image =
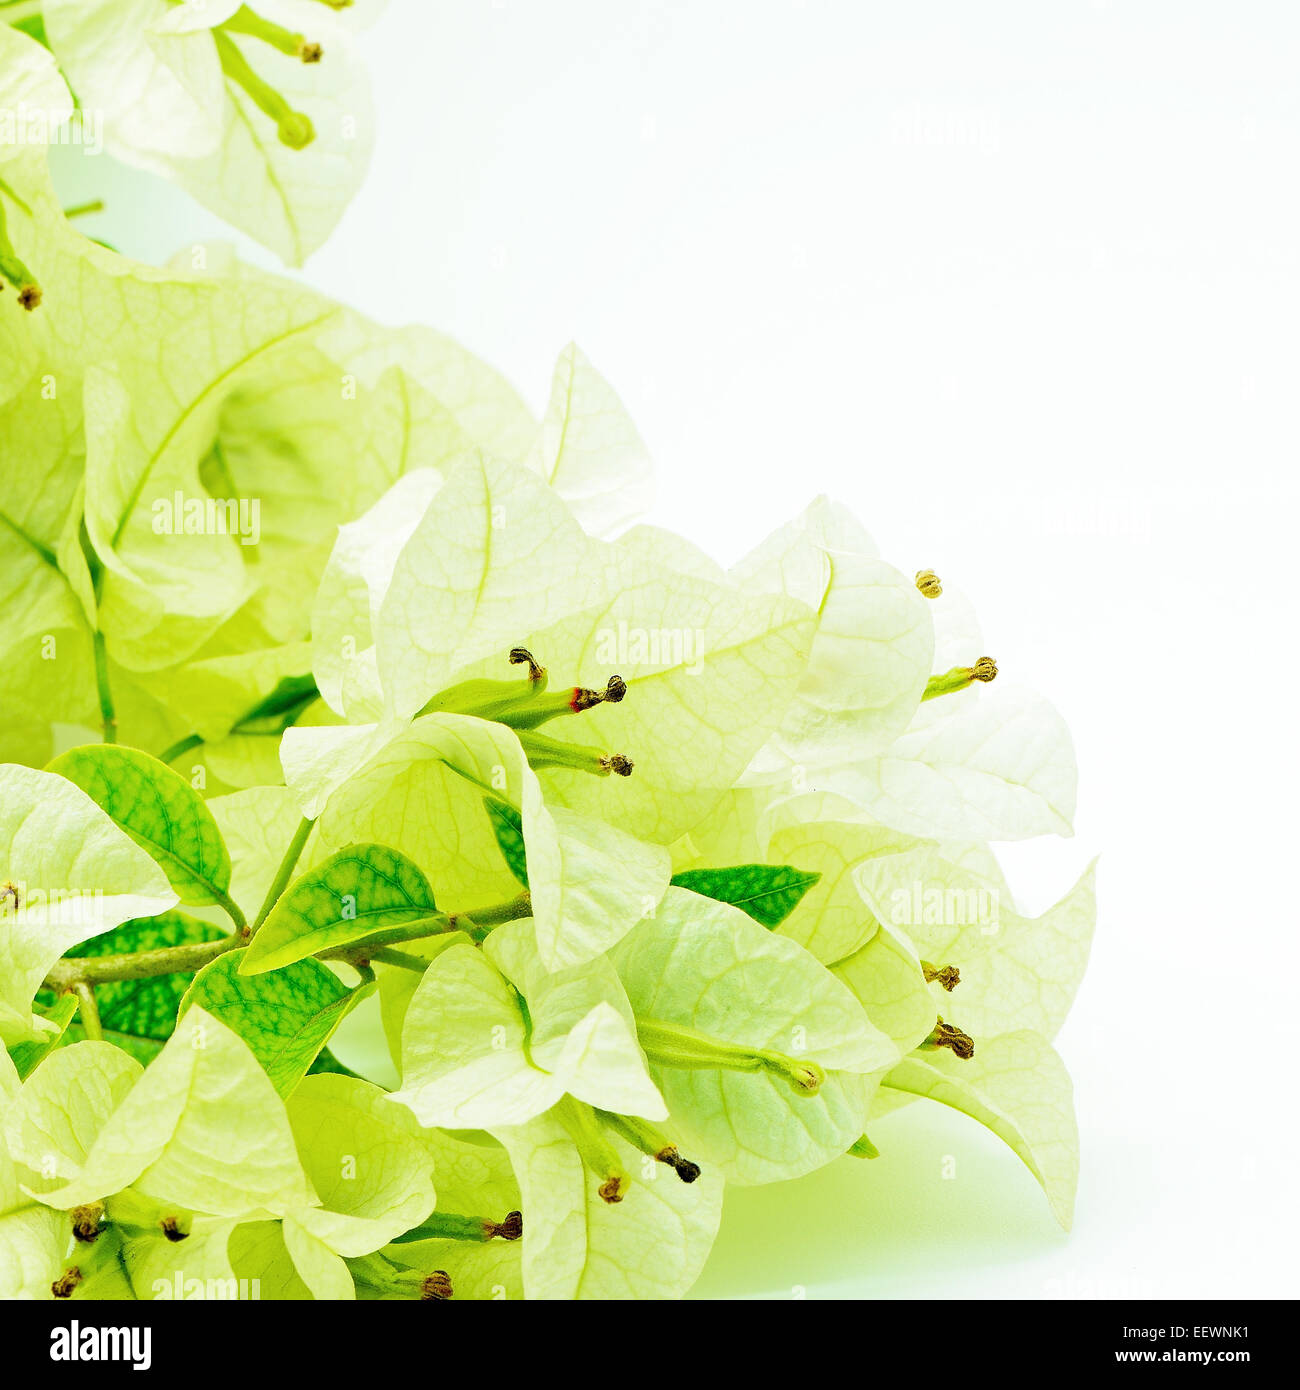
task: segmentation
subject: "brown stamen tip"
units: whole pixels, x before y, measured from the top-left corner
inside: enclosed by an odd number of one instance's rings
[[[488,1238],[498,1238],[508,1241],[514,1241],[521,1238],[523,1231],[522,1213],[518,1210],[509,1212],[500,1223],[488,1223]]]
[[[573,688],[569,702],[570,708],[576,713],[582,712],[604,702],[620,703],[627,693],[626,684],[620,676],[614,675],[609,680],[605,689],[601,691],[580,687]]]
[[[602,693],[588,688],[574,687],[570,693],[569,706],[576,714],[594,707],[603,701],[604,697]]]
[[[66,1299],[71,1297],[73,1292],[82,1281],[82,1272],[77,1266],[71,1266],[51,1284],[51,1292],[56,1299]]]
[[[300,46],[298,55],[304,64],[315,64],[321,61],[323,54],[322,46],[318,43],[303,42]]]
[[[979,658],[971,670],[971,679],[987,683],[993,681],[998,673],[996,662],[990,657],[984,656]]]
[[[30,312],[40,305],[43,297],[40,287],[34,284],[30,284],[23,287],[19,292],[18,301],[23,309]]]
[[[958,1027],[945,1023],[940,1015],[937,1020],[935,1029],[926,1041],[933,1046],[939,1048],[946,1047],[952,1050],[956,1056],[964,1060],[968,1060],[973,1057],[975,1050],[974,1040]]]
[[[166,1238],[171,1242],[176,1243],[187,1239],[189,1233],[181,1230],[178,1219],[173,1216],[164,1216],[159,1223]]]
[[[598,1194],[606,1204],[616,1204],[622,1201],[626,1193],[628,1181],[624,1175],[618,1174],[606,1179],[599,1187]]]
[[[608,757],[602,757],[599,761],[602,768],[608,771],[624,777],[631,776],[634,764],[625,755],[615,754]]]
[[[924,570],[916,573],[915,580],[916,586],[923,596],[929,599],[935,599],[942,595],[942,587],[938,576],[931,570]]]
[[[452,1283],[447,1272],[443,1270],[434,1270],[421,1282],[420,1301],[445,1301],[451,1299],[453,1295]]]
[[[4,906],[6,900],[11,900],[13,904],[13,909],[15,913],[21,908],[21,896],[19,886],[10,880],[5,880],[0,886],[0,909]]]
[[[76,1240],[83,1243],[93,1243],[102,1232],[104,1209],[100,1202],[75,1207],[71,1213],[73,1235]]]
[[[926,983],[939,983],[945,991],[952,992],[960,982],[960,974],[957,967],[950,965],[937,968],[927,962],[922,961],[921,965]]]
[[[538,664],[533,655],[526,647],[516,647],[511,649],[508,659],[512,664],[527,664],[529,668],[529,679],[534,682],[540,681],[546,674],[545,669]]]
[[[673,1169],[683,1183],[692,1183],[698,1179],[701,1173],[699,1165],[682,1157],[677,1149],[673,1146],[668,1146],[655,1155],[657,1161],[665,1164]]]

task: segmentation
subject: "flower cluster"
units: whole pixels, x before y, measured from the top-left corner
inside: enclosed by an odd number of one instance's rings
[[[1094,914],[1092,871],[1040,918],[1018,911],[989,843],[1071,832],[1076,773],[1068,730],[1049,704],[998,676],[968,604],[933,572],[894,569],[847,510],[822,498],[728,571],[678,536],[636,522],[652,497],[647,451],[613,390],[575,348],[562,353],[541,421],[493,371],[433,332],[384,330],[309,292],[234,264],[146,269],[76,235],[53,198],[39,149],[0,150],[0,269],[28,298],[0,301],[0,704],[0,1295],[43,1297],[673,1297],[691,1287],[717,1233],[726,1186],[778,1182],[887,1143],[886,1113],[919,1096],[962,1110],[1001,1137],[1029,1167],[1068,1226],[1078,1159],[1069,1081],[1052,1046],[1086,964]],[[191,139],[207,130],[206,84],[232,81],[293,146],[302,129],[256,85],[248,45],[310,57],[305,40],[244,7],[158,6],[142,90],[193,100],[190,122],[154,120],[137,98],[135,151],[218,190]],[[46,2],[48,41],[83,96],[117,63],[107,5]],[[5,99],[63,82],[46,50],[0,27]]]

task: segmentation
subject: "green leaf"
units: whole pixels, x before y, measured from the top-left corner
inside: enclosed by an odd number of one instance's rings
[[[48,768],[80,787],[160,865],[183,902],[194,904],[217,903],[231,911],[237,925],[243,925],[243,917],[228,895],[232,862],[218,827],[206,804],[186,779],[149,754],[123,746],[100,744],[74,748],[54,759]]]
[[[323,1047],[308,1069],[308,1075],[325,1074],[336,1074],[361,1079],[358,1074],[339,1060],[328,1047]]]
[[[503,856],[510,871],[524,887],[528,888],[527,862],[521,813],[507,802],[492,796],[484,796],[484,805]]]
[[[807,892],[820,881],[820,873],[803,871],[788,865],[746,864],[724,868],[688,870],[674,875],[671,881],[673,885],[739,908],[768,929],[776,928],[797,906]]]
[[[325,950],[356,943],[386,928],[409,925],[435,916],[438,911],[432,890],[421,870],[400,852],[378,844],[358,844],[342,849],[290,885],[244,953],[240,968],[245,975],[274,970]]]
[[[181,1012],[196,1003],[233,1030],[249,1046],[281,1095],[287,1097],[315,1062],[322,1049],[349,1011],[376,988],[373,982],[349,990],[325,965],[308,958],[266,974],[244,975],[238,971],[243,951],[234,951],[217,958],[197,973],[181,1004]]]

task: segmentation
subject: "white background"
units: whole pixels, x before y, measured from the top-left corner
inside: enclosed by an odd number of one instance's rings
[[[503,369],[541,410],[555,353],[574,338],[621,392],[660,466],[659,519],[729,562],[823,489],[852,505],[901,569],[931,567],[973,596],[1002,672],[1050,693],[1074,727],[1082,775],[1077,838],[1010,847],[1003,859],[1029,907],[1044,908],[1100,850],[1100,921],[1090,974],[1059,1043],[1075,1079],[1084,1155],[1076,1228],[1067,1240],[1017,1159],[965,1118],[920,1104],[879,1126],[880,1160],[842,1162],[794,1185],[734,1194],[701,1294],[797,1296],[1295,1296],[1297,962],[1295,555],[1300,227],[1300,15],[1293,4],[791,0],[472,0],[393,3],[365,43],[376,79],[380,143],[369,183],[305,278],[386,321],[423,320],[453,334]],[[173,192],[133,175],[130,206],[105,220],[121,248],[156,260],[216,225]]]

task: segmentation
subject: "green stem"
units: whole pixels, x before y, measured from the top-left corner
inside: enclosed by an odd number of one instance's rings
[[[61,959],[46,973],[45,984],[54,990],[67,991],[82,983],[95,984],[144,979],[174,973],[193,973],[226,952],[244,947],[253,932],[238,931],[217,941],[193,943],[134,953]],[[423,973],[429,962],[386,948],[387,939],[413,940],[455,929],[456,915],[439,914],[375,936],[369,940],[319,952],[314,958],[322,960],[343,960],[355,966],[376,960]],[[287,880],[314,822],[303,821],[276,878]],[[529,909],[516,899],[484,911],[484,915],[500,922],[528,914]],[[283,882],[277,891],[273,884],[274,899],[283,891]],[[256,931],[264,919],[260,916],[252,931]],[[273,907],[272,893],[267,893]]]
[[[73,985],[72,990],[78,1001],[80,1020],[87,1039],[98,1041],[103,1041],[103,1031],[93,986],[83,981]]]
[[[246,6],[242,7],[219,27],[229,33],[237,33],[260,40],[283,54],[293,57],[303,57],[305,49],[309,48],[303,35],[294,33],[276,23],[264,19]]]
[[[263,80],[251,67],[234,41],[226,34],[217,29],[211,32],[222,68],[228,78],[242,89],[259,109],[276,123],[278,137],[283,144],[294,149],[305,148],[314,138],[314,131],[308,116],[294,111],[283,96]]]
[[[448,1239],[483,1243],[499,1237],[508,1240],[518,1238],[515,1229],[519,1213],[513,1213],[500,1223],[487,1218],[448,1212],[436,1212],[423,1223],[395,1239],[393,1244],[405,1244],[434,1239]]]
[[[725,1070],[741,1072],[766,1072],[787,1081],[797,1093],[816,1094],[824,1080],[824,1071],[814,1062],[800,1059],[769,1049],[757,1049],[715,1038],[687,1027],[652,1019],[638,1019],[637,1024],[639,1041],[649,1060],[661,1066],[694,1070]]]
[[[105,206],[103,199],[97,199],[78,204],[64,210],[64,219],[71,220],[81,216],[89,215],[103,211]]]
[[[103,741],[107,744],[114,744],[117,740],[117,722],[108,673],[106,647],[102,631],[97,629],[94,635],[93,641],[96,681],[103,728]]]
[[[990,657],[981,657],[973,667],[954,667],[947,672],[930,678],[921,698],[923,702],[947,694],[954,693],[967,688],[974,682],[988,683],[995,679],[997,672],[996,664]]]
[[[346,1262],[355,1282],[359,1285],[378,1291],[390,1298],[441,1301],[452,1297],[452,1284],[445,1271],[433,1271],[427,1274],[396,1265],[377,1252],[369,1255],[347,1258]]]
[[[524,893],[504,903],[466,913],[457,914],[435,913],[366,935],[334,951],[323,953],[323,958],[350,958],[354,956],[375,959],[375,949],[463,930],[478,938],[486,936],[486,928],[531,915],[531,905],[528,895]]]
[[[66,958],[55,963],[45,977],[46,986],[60,990],[75,990],[79,986],[144,979],[171,973],[189,973],[197,970],[219,956],[244,944],[243,934],[237,933],[215,941],[192,943],[140,952],[92,957]]]
[[[230,918],[236,930],[241,936],[246,934],[247,924],[246,918],[236,902],[227,893],[217,890],[214,894],[217,903],[226,913]]]
[[[700,1166],[681,1156],[677,1148],[662,1133],[646,1122],[638,1118],[597,1109],[595,1113],[600,1121],[644,1154],[673,1169],[683,1182],[690,1183],[698,1179],[701,1171]]]
[[[367,954],[370,962],[376,962],[405,969],[422,974],[428,967],[430,962],[423,958],[389,948],[381,948]]]
[[[308,708],[320,698],[314,682],[309,676],[280,682],[272,694],[260,700],[237,718],[230,728],[228,736],[279,736],[296,722]],[[167,763],[207,741],[199,734],[190,734],[172,745],[160,755],[160,760]],[[270,728],[250,727],[271,721]]]
[[[567,1130],[587,1169],[599,1179],[598,1195],[608,1204],[615,1204],[622,1201],[631,1183],[620,1157],[608,1139],[596,1112],[592,1107],[577,1100],[571,1095],[565,1095],[552,1111]]]
[[[196,734],[192,734],[179,740],[159,755],[160,761],[169,764],[195,747],[200,746],[204,741],[202,737]]]
[[[293,836],[251,929],[250,935],[255,934],[265,921],[287,886],[294,869],[315,823],[314,819],[303,818]]]

